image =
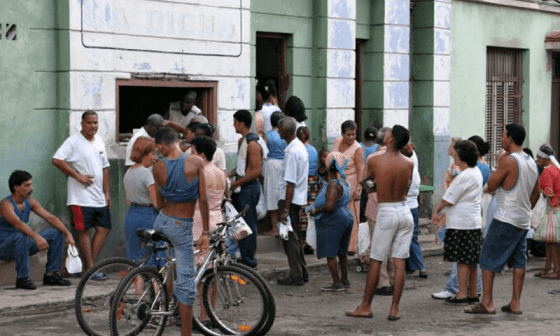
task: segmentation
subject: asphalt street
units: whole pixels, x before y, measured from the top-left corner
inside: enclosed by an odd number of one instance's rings
[[[286,287],[278,285],[274,279],[269,282],[275,296],[277,307],[277,315],[274,325],[268,335],[416,335],[424,336],[433,335],[483,335],[502,336],[525,335],[560,335],[560,280],[546,280],[534,277],[534,271],[544,265],[543,259],[530,258],[522,298],[523,315],[512,315],[499,311],[500,307],[508,303],[511,295],[512,274],[506,271],[496,277],[494,299],[498,313],[494,315],[471,315],[463,313],[464,306],[452,306],[431,298],[431,293],[438,292],[442,287],[446,278],[444,271],[450,268],[450,264],[443,261],[441,255],[426,258],[429,275],[427,279],[421,279],[412,275],[407,276],[404,293],[401,302],[401,320],[394,322],[386,321],[391,302],[391,296],[375,296],[373,304],[373,319],[357,319],[344,316],[344,312],[354,308],[362,298],[366,273],[357,273],[354,269],[350,270],[351,288],[345,292],[333,293],[323,293],[319,288],[330,283],[330,275],[325,267],[311,273],[310,282],[301,287]],[[28,336],[83,335],[72,310],[60,312],[4,318],[0,318],[0,335]],[[163,335],[179,335],[179,329],[175,327],[168,327]]]

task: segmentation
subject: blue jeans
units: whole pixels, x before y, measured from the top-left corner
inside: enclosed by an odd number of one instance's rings
[[[136,233],[137,230],[142,229],[152,229],[158,213],[153,207],[140,207],[132,205],[127,212],[125,219],[125,231],[126,253],[126,257],[131,260],[138,262],[143,258],[150,249],[148,246],[143,246],[142,242]],[[166,251],[159,251],[152,255],[146,262],[147,266],[162,267],[165,263],[165,259]],[[158,242],[156,246],[164,246],[164,242]]]
[[[257,245],[257,225],[258,221],[256,207],[259,200],[261,189],[257,181],[255,180],[242,186],[240,193],[234,193],[232,199],[234,205],[238,212],[240,212],[244,209],[246,205],[250,205],[248,211],[243,218],[252,230],[252,234],[243,239],[238,242],[241,255],[242,263],[251,267],[256,267],[257,265],[256,251]]]
[[[34,239],[19,231],[8,236],[0,246],[0,259],[5,260],[14,260],[16,264],[17,279],[29,278],[30,260],[30,256],[36,254],[39,250],[37,245]],[[39,233],[47,242],[49,246],[47,254],[46,272],[60,272],[64,242],[64,237],[61,232],[54,228],[48,228]]]
[[[459,286],[458,287],[457,272],[457,263],[455,262],[454,261],[451,273],[448,278],[448,280],[445,286],[444,285],[444,290],[450,292],[457,295]],[[482,279],[480,266],[481,265],[477,264],[477,290],[478,292],[482,292]]]
[[[196,297],[195,271],[194,260],[193,233],[193,219],[178,218],[167,216],[160,212],[154,223],[154,229],[166,235],[173,245],[176,259],[177,277],[175,289],[175,295],[178,301],[188,306],[192,306]]]
[[[412,271],[421,270],[425,270],[425,266],[424,259],[422,254],[421,247],[418,240],[419,228],[419,211],[418,207],[410,210],[413,217],[414,224],[414,228],[410,248],[410,256],[406,260],[406,268]]]

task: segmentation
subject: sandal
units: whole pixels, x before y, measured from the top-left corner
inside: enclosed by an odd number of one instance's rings
[[[553,271],[551,270],[553,269],[545,269],[543,268],[542,270],[535,273],[534,276],[537,277],[542,277],[542,276],[547,274]]]
[[[543,279],[560,279],[560,273],[558,272],[550,272],[545,274],[544,274],[540,277]]]
[[[496,310],[489,310],[481,303],[478,304],[473,306],[471,306],[469,307],[464,310],[465,313],[472,314],[496,314]]]

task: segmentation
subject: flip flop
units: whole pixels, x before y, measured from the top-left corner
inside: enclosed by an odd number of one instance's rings
[[[345,312],[345,315],[350,317],[365,318],[371,318],[373,317],[373,313],[370,312],[369,314],[365,315],[361,315],[356,313],[355,310],[351,310],[353,311],[349,311]]]
[[[522,313],[522,311],[513,311],[510,306],[509,304],[501,307],[501,311],[517,315],[521,315]]]
[[[479,304],[471,306],[465,309],[464,312],[470,314],[496,314],[496,310],[489,310],[481,303],[479,303]]]
[[[548,274],[553,270],[551,269],[542,269],[542,270],[535,273],[534,276],[537,277],[542,277],[544,275]]]
[[[558,273],[553,272],[549,272],[549,273],[544,274],[540,277],[543,279],[560,279],[560,274]]]

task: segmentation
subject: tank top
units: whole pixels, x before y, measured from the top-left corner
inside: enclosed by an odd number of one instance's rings
[[[174,159],[161,158],[166,168],[166,183],[165,187],[160,186],[159,189],[163,197],[170,202],[179,203],[191,202],[197,200],[199,196],[198,193],[198,176],[195,177],[192,182],[189,182],[184,172],[185,162],[187,155],[185,152],[181,157]]]
[[[263,139],[259,136],[253,133],[248,133],[245,138],[240,147],[238,153],[238,157],[236,167],[236,172],[238,176],[243,177],[245,176],[245,173],[247,164],[247,160],[248,142],[255,140],[261,147],[262,163],[263,165],[268,155],[268,149],[266,144]]]
[[[22,222],[28,223],[31,210],[31,207],[28,199],[24,199],[24,210],[21,212],[13,199],[11,195],[6,198],[12,203],[15,213]],[[7,238],[9,234],[12,234],[19,231],[12,225],[2,217],[0,217],[0,242]]]
[[[284,158],[284,150],[287,146],[287,142],[285,140],[281,139],[278,132],[274,130],[266,131],[266,136],[267,140],[266,144],[269,150],[268,155],[268,159],[272,159],[283,160]]]
[[[508,223],[520,229],[527,230],[530,228],[531,214],[531,208],[530,197],[538,177],[537,167],[533,159],[525,153],[512,153],[511,156],[516,160],[518,169],[518,178],[516,184],[512,189],[507,191],[500,187],[496,190],[497,209],[494,215],[495,219]]]

